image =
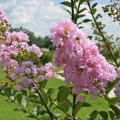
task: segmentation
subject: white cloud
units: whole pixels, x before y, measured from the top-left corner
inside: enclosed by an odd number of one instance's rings
[[[10,7],[16,5],[16,0],[0,0],[0,9],[5,10],[9,9]]]
[[[33,20],[35,16],[34,16],[37,11],[37,10],[39,7],[37,1],[38,0],[29,0],[31,1],[27,1],[23,2],[18,6],[14,9],[13,10],[11,14],[9,15],[11,16],[13,20],[11,21],[15,24],[17,24],[19,21],[19,24],[24,24],[32,22],[32,20]]]
[[[62,9],[60,5],[54,3],[53,0],[0,0],[0,8],[5,10],[7,13],[8,18],[13,26],[22,26],[26,28],[28,28],[33,31],[38,35],[42,35],[43,36],[48,35],[51,25],[55,23],[55,22],[59,20],[64,19],[70,18],[68,14]],[[106,23],[107,25],[106,30],[110,33],[119,34],[118,32],[120,31],[119,26],[111,22],[113,21],[105,15],[103,15],[102,21]],[[90,34],[92,33],[90,28],[92,27],[88,24],[86,24],[84,30],[88,33],[86,34]],[[103,14],[102,12],[101,5],[98,7],[98,11]],[[91,18],[91,16],[87,13],[86,12],[87,17]],[[111,26],[113,27],[110,27]]]
[[[23,26],[32,30],[37,34],[39,34],[43,36],[47,35],[49,31],[50,27],[54,22],[59,20],[62,19],[66,18],[67,15],[61,7],[57,5],[51,0],[25,0],[27,1],[23,1],[18,4],[20,5],[18,5],[13,9],[11,13],[9,13],[9,17],[11,21],[11,22],[14,26],[18,25],[16,26]]]

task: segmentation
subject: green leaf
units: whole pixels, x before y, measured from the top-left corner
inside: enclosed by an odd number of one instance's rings
[[[82,4],[88,0],[79,0],[81,4]]]
[[[111,98],[107,98],[107,99],[109,102],[110,103],[114,105],[117,103],[118,103],[118,102],[120,99],[120,97],[118,95],[117,97]]]
[[[78,101],[75,105],[74,113],[77,114],[79,111],[81,107],[81,103]]]
[[[77,15],[77,19],[80,18],[85,17],[85,15],[83,14],[79,15]]]
[[[55,69],[56,74],[57,73],[61,73],[61,72],[63,69],[63,67],[59,67]]]
[[[91,107],[92,105],[86,102],[83,102],[81,107]]]
[[[20,93],[16,95],[16,99],[19,104],[21,104],[22,100],[22,93],[21,95]]]
[[[108,120],[108,113],[105,111],[101,111],[99,112],[100,116],[100,120]]]
[[[64,120],[74,120],[69,116],[65,116]],[[79,120],[79,119],[78,118],[78,120]]]
[[[86,10],[88,9],[84,8],[80,10],[79,10],[78,14],[79,14],[85,11]]]
[[[120,109],[119,109],[115,106],[114,105],[110,105],[110,107],[115,113],[115,115],[120,117]]]
[[[79,102],[79,101],[75,104],[75,108],[74,113],[77,114],[79,112],[80,108],[85,107],[90,107],[92,106],[88,103],[84,102]]]
[[[42,80],[44,81],[41,81],[38,83],[40,87],[40,89],[44,89],[46,86],[48,81],[46,80]]]
[[[72,15],[71,11],[65,8],[62,8],[71,15]],[[62,67],[62,69],[63,69],[63,68]],[[58,72],[59,72],[59,71],[58,70]]]
[[[114,53],[115,60],[116,58],[117,60],[120,56],[120,54],[119,50],[116,50]]]
[[[36,119],[39,120],[52,120],[47,116],[41,116],[40,119]]]
[[[68,100],[66,100],[58,104],[58,107],[64,111],[64,112],[68,112],[70,105],[71,107],[71,102]]]
[[[63,86],[65,87],[63,87],[62,85],[61,90],[59,87],[59,91],[57,96],[57,100],[58,102],[62,102],[62,101],[66,100],[69,95],[70,93],[71,95],[71,89],[68,87]]]
[[[83,22],[86,23],[91,21],[93,20],[88,19],[84,19]]]
[[[98,115],[98,111],[96,110],[92,111],[92,113],[88,116],[88,120],[95,120],[96,119]]]
[[[47,94],[43,91],[42,90],[41,95],[43,99],[46,104],[48,103],[48,98]]]
[[[66,6],[71,7],[71,2],[67,1],[63,1],[65,2],[61,2],[61,4]]]
[[[107,94],[113,89],[116,84],[117,84],[118,80],[113,80],[115,81],[109,82],[108,83],[106,87],[106,94]]]
[[[92,8],[95,8],[96,7],[98,3],[94,3],[92,6]]]
[[[29,114],[31,115],[27,115],[26,117],[31,118],[36,118],[35,115]]]
[[[76,3],[80,0],[74,0],[74,3]]]
[[[97,14],[95,18],[96,20],[103,17],[102,16],[101,14]]]
[[[102,24],[102,22],[97,22],[97,23],[100,27]]]
[[[98,9],[94,8],[92,10],[92,14],[95,14],[97,10]]]
[[[11,92],[12,88],[8,87],[7,86],[4,90],[5,95],[8,97],[12,96],[11,95]]]
[[[115,112],[113,110],[109,110],[109,114],[111,118],[111,120],[114,119],[115,115]]]
[[[22,90],[22,94],[25,96],[27,96],[28,92],[27,94],[27,90]]]
[[[50,96],[54,93],[54,88],[49,88],[47,92],[47,95]]]
[[[61,4],[71,8],[72,6],[71,2],[67,1],[63,1],[65,2],[61,2]],[[77,7],[74,3],[74,8],[77,9]]]

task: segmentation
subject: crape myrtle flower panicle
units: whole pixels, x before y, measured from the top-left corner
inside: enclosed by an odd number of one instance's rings
[[[30,74],[35,77],[37,74],[36,65],[34,65],[32,61],[25,61],[23,62],[22,63],[21,68],[23,71],[23,73],[27,74],[25,75],[30,75]]]
[[[33,79],[35,78],[36,80],[40,80],[40,81],[44,80],[48,80],[50,78],[55,76],[55,71],[54,73],[53,65],[51,63],[47,63],[43,66],[42,67],[38,67],[34,65],[33,64],[31,61],[27,61],[23,62],[21,66],[22,66],[22,70],[24,71],[21,72],[23,77],[22,81],[20,81],[17,85],[17,89],[20,90],[26,89],[28,88],[32,88],[35,86],[33,85],[34,83]],[[28,76],[31,74],[33,76]],[[14,75],[11,76],[14,78]]]
[[[19,77],[19,75],[16,70],[19,66],[18,62],[15,60],[11,59],[8,63],[7,61],[6,63],[3,67],[3,71],[7,73],[6,76],[8,78],[11,80],[17,80]]]
[[[116,86],[115,91],[116,96],[120,96],[120,81],[119,81]]]
[[[21,82],[19,82],[16,86],[17,89],[20,90],[24,90],[28,88],[32,88],[33,86],[33,80],[31,78],[25,77],[24,77]]]
[[[119,78],[120,76],[120,66],[117,70],[117,74]]]
[[[56,46],[55,59],[55,63],[59,66],[63,66],[64,72],[63,70],[63,74],[65,78],[65,82],[68,84],[74,85],[73,86],[73,93],[77,94],[80,92],[87,91],[92,94],[93,98],[94,97],[99,93],[106,89],[105,88],[108,82],[116,79],[117,75],[115,68],[110,64],[106,61],[105,57],[100,54],[97,46],[91,41],[90,41],[84,33],[78,29],[78,27],[71,21],[60,21],[52,27],[51,32],[51,36],[53,44]]]
[[[26,33],[20,32],[9,32],[8,31],[7,36],[8,41],[12,41],[25,42],[29,42],[29,37]]]
[[[9,26],[9,24],[6,17],[4,12],[0,10],[0,43],[2,43],[6,38],[6,34],[5,34],[7,30],[7,29]]]
[[[37,67],[37,76],[38,80],[42,80],[40,81],[45,80],[46,80],[50,78],[55,76],[55,73],[53,65],[50,63],[46,63],[45,65],[41,67]]]
[[[11,82],[15,82],[17,84],[17,88],[20,89],[25,89],[30,87],[33,88],[35,87],[32,85],[34,81],[32,80],[36,80],[36,82],[38,82],[36,78],[39,78],[39,81],[42,77],[42,80],[46,80],[54,76],[55,73],[54,72],[53,66],[51,63],[47,63],[43,66],[39,66],[39,59],[42,55],[42,51],[41,50],[37,45],[33,44],[30,46],[28,42],[29,42],[29,37],[26,33],[20,32],[9,32],[9,30],[7,31],[8,26],[7,25],[7,20],[4,13],[0,11],[0,67],[2,67],[4,72],[5,72],[6,76]],[[5,39],[3,42],[2,37],[6,38]],[[33,61],[35,60],[38,60],[38,62]]]
[[[0,10],[0,21],[8,20],[7,19],[5,13],[6,12],[4,12]]]
[[[30,52],[34,53],[37,57],[41,57],[43,53],[42,52],[39,47],[34,44],[31,44],[33,45],[28,48],[28,52]]]

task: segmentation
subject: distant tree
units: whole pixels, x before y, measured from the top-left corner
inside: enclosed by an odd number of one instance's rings
[[[104,12],[105,12],[112,18],[115,23],[117,21],[120,25],[120,0],[110,0],[111,2],[111,3],[104,6],[103,8]]]
[[[51,50],[54,50],[55,49],[52,43],[51,42],[49,37],[47,36],[43,38],[39,36],[37,36],[34,34],[35,33],[27,29],[22,27],[14,28],[11,27],[9,30],[10,32],[14,31],[19,32],[21,31],[27,34],[28,34],[30,40],[29,45],[35,44],[41,48],[47,48]]]

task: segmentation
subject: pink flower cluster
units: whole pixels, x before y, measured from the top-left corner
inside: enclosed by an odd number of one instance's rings
[[[2,11],[0,11],[0,21],[2,21],[7,20],[7,19],[4,12]]]
[[[40,58],[42,55],[42,53],[39,47],[33,44],[32,46],[29,46],[27,42],[29,41],[27,34],[20,32],[21,33],[17,32],[13,32],[11,33],[7,33],[7,39],[3,41],[3,39],[0,45],[0,65],[4,65],[3,66],[7,65],[10,61],[10,59],[12,59],[16,57],[20,54],[25,53],[31,54],[31,53],[35,55],[36,57]]]
[[[11,42],[12,41],[25,42],[29,42],[29,36],[26,34],[22,32],[14,32],[10,33],[10,31],[7,35],[8,38],[6,39]]]
[[[20,78],[22,75],[22,80],[21,82],[17,84],[17,88],[20,89],[26,89],[26,88],[31,86],[32,88],[34,83],[32,79],[35,79],[39,81],[46,80],[54,76],[55,76],[54,68],[53,67],[51,63],[47,63],[43,66],[42,67],[38,67],[35,65],[30,61],[26,61],[22,63],[22,65],[14,69],[14,72],[13,71],[10,75],[14,73],[15,74],[10,78],[13,80],[17,79],[16,78],[16,76]]]
[[[3,69],[7,76],[9,80],[14,81],[16,81],[17,85],[17,88],[22,89],[24,89],[28,87],[29,86],[31,86],[33,78],[34,79],[41,80],[45,80],[49,78],[54,76],[55,73],[54,72],[53,67],[51,63],[47,63],[43,66],[36,65],[34,64],[34,60],[40,60],[38,59],[42,56],[42,52],[40,48],[34,44],[31,46],[30,47],[28,43],[29,41],[29,36],[26,34],[22,32],[7,32],[6,26],[3,26],[2,27],[5,31],[4,30],[3,34],[1,30],[0,33],[2,33],[2,36],[6,36],[4,40],[1,40],[0,38],[0,67],[1,65]],[[0,11],[0,23],[5,20],[6,20],[6,18],[3,12]],[[3,28],[5,27],[5,29]]]
[[[63,66],[64,70],[64,72],[63,74],[65,78],[65,82],[68,84],[74,85],[73,86],[73,93],[78,94],[81,92],[86,91],[92,94],[93,97],[95,97],[98,93],[103,91],[108,82],[116,79],[117,75],[115,68],[110,64],[106,61],[105,57],[100,54],[98,48],[93,42],[89,40],[85,34],[78,29],[78,28],[73,22],[69,21],[60,21],[62,22],[58,22],[51,30],[51,35],[52,41],[56,47],[55,58],[55,63],[59,66]]]
[[[115,91],[116,96],[120,96],[120,81],[119,81],[116,86]]]
[[[0,11],[0,43],[1,41],[1,40],[5,40],[6,38],[6,34],[5,33],[9,25],[6,17],[4,12],[2,11]]]
[[[120,77],[120,66],[117,70],[118,77]]]

